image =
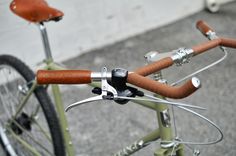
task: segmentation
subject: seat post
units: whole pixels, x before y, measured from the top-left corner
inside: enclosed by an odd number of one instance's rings
[[[43,22],[40,22],[38,25],[40,30],[43,44],[44,48],[45,55],[47,60],[52,60],[52,55],[49,42],[47,33],[45,25],[44,26]]]

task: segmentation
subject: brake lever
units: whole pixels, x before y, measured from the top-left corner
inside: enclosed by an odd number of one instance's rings
[[[101,81],[101,87],[102,91],[101,95],[103,96],[107,96],[109,91],[110,92],[113,94],[114,99],[117,98],[118,94],[115,88],[108,84],[107,79],[107,68],[105,67],[103,67],[101,72],[102,76]]]
[[[80,105],[91,102],[96,101],[103,100],[103,96],[101,95],[93,97],[92,97],[79,101],[69,105],[68,108],[67,106],[65,110],[66,112],[72,108],[77,106]]]
[[[101,89],[102,91],[100,95],[93,97],[88,98],[74,103],[69,105],[70,106],[67,106],[65,110],[66,112],[72,108],[83,104],[95,101],[106,100],[113,100],[117,98],[118,96],[118,94],[115,88],[114,88],[110,85],[108,84],[107,79],[107,68],[105,67],[103,67],[101,71],[102,78],[101,79]],[[112,95],[110,94],[107,93],[112,93]]]

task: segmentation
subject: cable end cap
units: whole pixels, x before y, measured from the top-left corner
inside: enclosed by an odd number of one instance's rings
[[[196,77],[192,77],[191,81],[192,81],[193,86],[196,88],[200,88],[201,86],[201,84],[200,80]]]

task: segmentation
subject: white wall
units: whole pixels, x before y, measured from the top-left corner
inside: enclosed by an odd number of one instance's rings
[[[52,6],[61,10],[65,13],[63,20],[57,23],[51,22],[47,24],[49,37],[53,54],[56,60],[61,61],[78,55],[89,50],[106,45],[143,32],[174,21],[196,12],[202,9],[204,5],[203,0],[197,0],[193,1],[189,0],[68,0],[56,0],[58,1],[48,0],[48,3]],[[36,26],[25,21],[11,13],[9,9],[10,0],[1,0],[0,5],[1,14],[0,15],[0,55],[5,53],[14,55],[24,60],[31,66],[35,66],[44,56],[40,35]]]

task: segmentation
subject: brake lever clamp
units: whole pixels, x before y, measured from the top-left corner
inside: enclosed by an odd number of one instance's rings
[[[116,68],[112,70],[111,75],[111,81],[109,82],[111,86],[116,90],[117,94],[116,93],[114,97],[114,91],[112,91],[110,90],[105,98],[112,100],[119,104],[125,104],[129,102],[131,100],[127,99],[123,99],[126,97],[145,96],[143,95],[145,94],[141,91],[133,87],[128,86],[126,85],[128,73],[128,71],[124,69],[120,68]],[[98,87],[95,87],[92,91],[92,93],[100,95],[101,93],[102,95],[102,89]],[[120,98],[121,97],[123,98]]]
[[[128,97],[143,96],[144,94],[144,93],[133,87],[127,86],[126,84],[128,75],[128,71],[125,69],[119,68],[115,68],[114,70],[113,68],[111,75],[112,73],[111,85],[116,89],[118,94],[118,98],[114,99],[115,102],[119,104],[125,104],[129,102],[130,101],[129,99],[125,99],[124,97]],[[123,98],[120,98],[121,97]]]
[[[106,100],[112,100],[117,99],[118,95],[118,94],[115,88],[114,88],[110,85],[109,84],[107,81],[107,68],[105,67],[103,67],[101,71],[101,88],[100,95],[93,97],[88,98],[74,103],[69,105],[70,106],[66,107],[65,111],[67,111],[74,107],[87,103],[95,101]]]

